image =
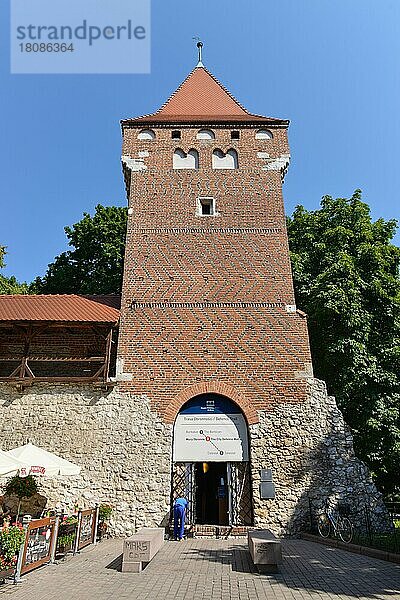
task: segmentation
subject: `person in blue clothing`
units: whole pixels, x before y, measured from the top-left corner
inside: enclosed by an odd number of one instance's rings
[[[175,540],[182,541],[184,533],[184,527],[185,523],[186,511],[188,506],[188,502],[186,498],[182,497],[179,497],[175,500],[173,509],[174,513],[174,536]]]

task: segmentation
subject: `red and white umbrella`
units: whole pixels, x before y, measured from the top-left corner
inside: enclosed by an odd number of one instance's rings
[[[40,475],[50,477],[58,475],[64,476],[73,475],[79,475],[81,467],[56,455],[34,445],[30,443],[9,451],[5,454],[24,463],[26,470],[20,469],[19,476],[30,475]]]

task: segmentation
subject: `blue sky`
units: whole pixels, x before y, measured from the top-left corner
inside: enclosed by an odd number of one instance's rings
[[[28,281],[45,272],[48,263],[67,246],[63,226],[79,221],[84,211],[92,213],[96,204],[126,205],[120,165],[121,143],[119,119],[155,111],[196,64],[196,49],[192,37],[198,35],[204,40],[204,64],[252,112],[290,119],[290,138],[292,161],[284,186],[286,210],[289,215],[297,203],[316,210],[323,195],[347,196],[360,187],[374,217],[399,218],[400,158],[400,71],[400,0],[230,0],[152,0],[152,66],[150,75],[9,75],[9,8],[4,0],[0,6],[1,43],[0,64],[0,135],[1,195],[0,244],[8,246],[6,274]]]

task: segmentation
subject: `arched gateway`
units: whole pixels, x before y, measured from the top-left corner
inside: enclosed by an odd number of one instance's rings
[[[178,496],[186,496],[189,501],[188,520],[190,524],[225,525],[253,525],[251,474],[249,464],[249,446],[247,422],[240,408],[225,396],[210,393],[196,396],[185,404],[178,413],[174,424],[171,491],[171,501]]]

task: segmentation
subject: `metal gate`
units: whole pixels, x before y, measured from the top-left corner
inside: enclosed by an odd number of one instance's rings
[[[233,462],[227,464],[228,503],[229,519],[229,525],[234,526],[253,525],[252,491],[249,462]],[[189,503],[186,522],[190,525],[195,524],[196,520],[196,486],[195,469],[196,463],[173,462],[172,468],[171,505],[170,521],[172,524],[173,518],[173,506],[174,500],[178,497],[186,497]]]
[[[229,514],[229,524],[235,526],[253,525],[252,488],[251,484],[249,462],[233,462],[227,464],[227,477],[229,489],[229,493],[228,498],[229,502],[228,506]]]
[[[193,524],[195,520],[196,509],[195,505],[196,501],[195,484],[195,463],[190,463],[174,462],[172,466],[172,476],[171,499],[171,523],[173,520],[173,508],[174,500],[178,497],[185,497],[188,501],[188,508],[186,520],[187,524]]]

